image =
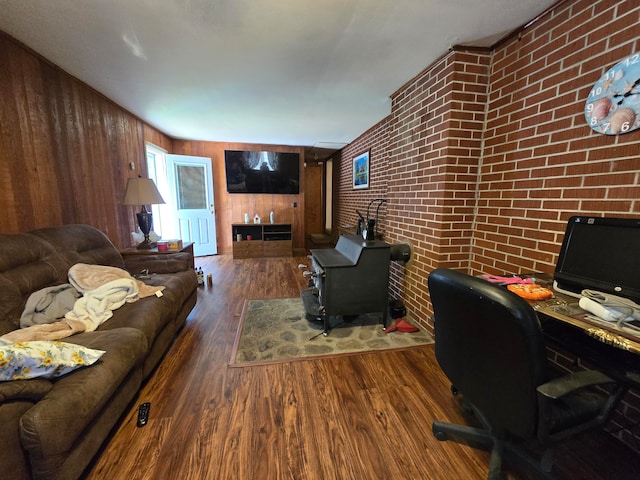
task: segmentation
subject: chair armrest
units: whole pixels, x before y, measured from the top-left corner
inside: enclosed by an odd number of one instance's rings
[[[177,253],[154,255],[126,256],[124,259],[126,270],[133,275],[139,274],[144,270],[148,270],[148,273],[173,273],[181,271],[186,271],[191,269],[191,255],[186,252],[175,252]]]
[[[594,370],[587,370],[570,374],[550,381],[537,387],[538,401],[538,439],[544,444],[561,440],[590,429],[599,427],[605,424],[626,392],[628,388],[601,372]],[[572,395],[573,401],[568,401],[562,398],[582,389],[607,384],[614,384],[609,393],[605,395],[596,415],[592,415],[589,420],[579,419],[580,415],[592,408],[592,401],[580,401],[580,394]]]
[[[545,397],[553,399],[557,399],[575,391],[587,387],[615,383],[615,381],[600,371],[594,370],[587,370],[572,373],[568,375],[557,378],[537,387],[537,391]]]

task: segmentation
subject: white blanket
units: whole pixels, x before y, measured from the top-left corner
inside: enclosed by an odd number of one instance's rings
[[[71,285],[84,295],[75,301],[73,308],[64,315],[64,319],[53,323],[32,325],[5,334],[0,339],[13,343],[34,340],[55,340],[63,338],[85,331],[94,331],[104,322],[113,316],[113,311],[120,307],[126,302],[130,303],[146,296],[155,295],[160,297],[165,286],[150,286],[132,277],[125,271],[115,267],[81,264],[76,264],[70,268],[68,277]]]
[[[86,326],[85,331],[94,331],[99,325],[113,316],[113,311],[121,306],[126,302],[132,302],[138,299],[138,286],[135,280],[131,278],[122,278],[107,283],[87,292],[75,302],[73,309],[65,314],[65,318],[82,322]]]
[[[113,316],[113,311],[127,302],[135,301],[138,297],[138,287],[134,279],[118,279],[107,283],[93,290],[87,292],[75,302],[73,309],[67,312],[63,320],[47,324],[32,325],[25,328],[18,329],[3,335],[0,339],[12,343],[36,340],[58,340],[82,332],[96,330],[99,325]]]
[[[80,292],[84,294],[89,291],[92,291],[112,281],[120,279],[131,279],[135,281],[138,287],[139,298],[144,298],[148,296],[156,295],[166,287],[162,286],[153,286],[144,284],[142,281],[134,279],[128,272],[120,268],[108,266],[78,263],[70,268],[68,274],[69,283]],[[128,301],[131,302],[136,300],[134,299]]]

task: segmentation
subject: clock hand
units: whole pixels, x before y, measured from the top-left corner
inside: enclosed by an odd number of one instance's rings
[[[628,91],[623,94],[622,93],[613,95],[614,98],[621,97],[627,97],[629,96],[638,94],[638,92],[632,92],[633,89],[639,84],[640,84],[640,78],[638,78],[630,87]]]
[[[625,98],[634,95],[638,95],[640,92],[635,92],[633,91],[636,86],[640,83],[640,78],[639,78],[629,87],[628,91],[623,94],[615,94],[614,97],[622,97],[617,103],[618,106],[622,105],[623,102]]]
[[[617,103],[618,106],[622,105],[623,102],[625,98],[629,96],[636,95],[640,94],[640,92],[628,92],[624,94],[622,99],[620,99]]]

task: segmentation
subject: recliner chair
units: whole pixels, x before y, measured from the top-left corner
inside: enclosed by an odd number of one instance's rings
[[[488,479],[502,478],[502,454],[519,462],[542,478],[551,478],[551,446],[558,441],[605,424],[627,389],[599,371],[583,371],[552,379],[549,374],[543,337],[535,311],[527,302],[505,288],[454,270],[436,269],[429,275],[428,285],[434,312],[436,358],[441,368],[452,384],[452,392],[461,394],[464,406],[472,410],[484,428],[477,428],[434,421],[432,427],[434,435],[441,441],[449,440],[491,450]],[[524,451],[521,443],[534,439],[545,449],[539,459]]]

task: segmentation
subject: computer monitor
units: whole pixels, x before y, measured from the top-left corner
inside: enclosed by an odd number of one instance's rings
[[[569,219],[554,275],[554,289],[578,297],[583,289],[595,290],[631,299],[636,302],[640,302],[640,219],[603,218],[580,216],[574,216]]]

